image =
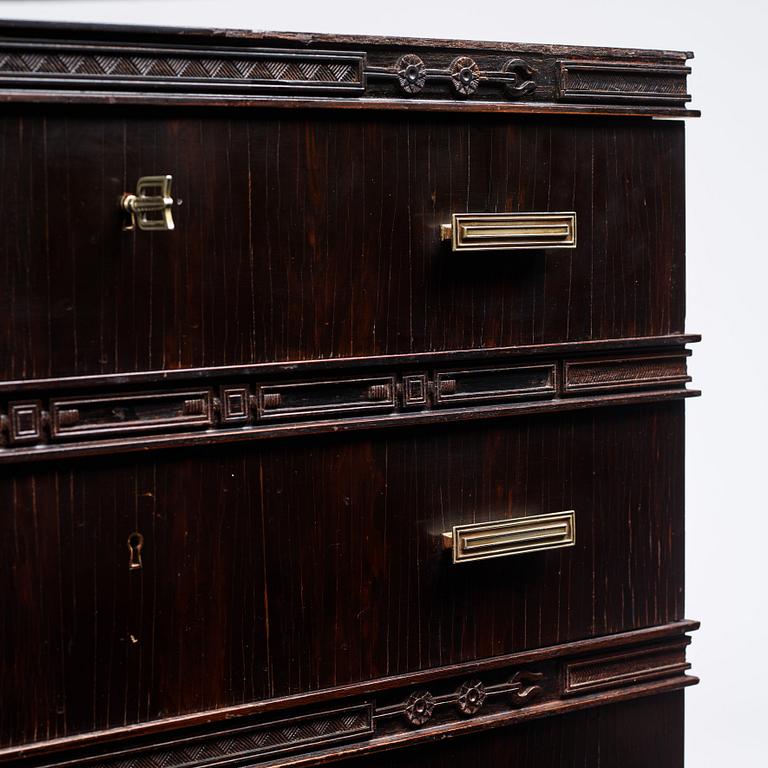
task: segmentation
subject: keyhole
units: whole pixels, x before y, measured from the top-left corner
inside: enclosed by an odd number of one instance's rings
[[[142,534],[138,532],[134,532],[128,536],[127,545],[130,553],[129,562],[129,569],[133,570],[142,568],[141,550],[143,549],[144,538]]]

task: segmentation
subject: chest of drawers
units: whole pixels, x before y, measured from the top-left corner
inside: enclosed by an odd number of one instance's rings
[[[341,764],[348,766],[681,766],[683,688],[693,682],[684,653],[694,628],[684,615],[684,399],[689,397],[685,316],[684,127],[687,110],[687,53],[252,33],[4,24],[0,32],[0,209],[0,417],[0,766],[130,768]]]

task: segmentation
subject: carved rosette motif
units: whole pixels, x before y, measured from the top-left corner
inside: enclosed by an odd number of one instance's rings
[[[435,701],[432,695],[427,691],[417,691],[410,695],[405,704],[404,712],[405,716],[410,723],[414,725],[419,726],[426,724],[431,718],[435,707]]]
[[[439,92],[441,83],[447,83],[456,96],[464,98],[474,96],[482,84],[487,84],[499,87],[511,98],[520,98],[531,94],[536,88],[535,76],[536,70],[525,61],[518,58],[508,59],[500,69],[492,68],[485,69],[474,59],[468,56],[457,56],[447,67],[429,68],[421,57],[413,52],[401,56],[391,68],[366,67],[367,76],[375,78],[395,78],[401,91],[408,95],[421,94],[427,86],[436,86],[433,90],[436,96]]]
[[[486,689],[482,682],[475,680],[471,680],[463,683],[458,692],[457,707],[462,714],[469,715],[475,715],[482,707],[486,697]]]
[[[450,66],[450,74],[453,85],[457,93],[463,96],[469,96],[475,93],[480,85],[481,73],[479,66],[472,58],[463,56],[455,59]]]
[[[423,61],[420,57],[414,54],[406,54],[399,59],[396,66],[399,85],[407,94],[416,94],[423,90],[426,83],[427,71]]]

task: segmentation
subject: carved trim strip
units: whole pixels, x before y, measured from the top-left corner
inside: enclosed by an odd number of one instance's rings
[[[50,405],[50,429],[51,439],[78,437],[90,437],[186,427],[199,427],[210,426],[213,422],[213,399],[211,390],[183,390],[158,393],[112,395],[81,398],[53,399]]]
[[[563,695],[570,696],[628,685],[633,685],[643,681],[652,680],[681,673],[689,669],[691,665],[685,661],[685,650],[690,641],[688,638],[678,642],[651,648],[594,657],[583,661],[571,662],[565,665],[565,680]]]
[[[689,352],[676,353],[593,360],[567,360],[564,364],[564,378],[563,389],[564,393],[579,392],[596,392],[608,390],[619,390],[653,386],[669,386],[682,385],[692,380],[687,374],[687,359]]]
[[[0,45],[0,86],[66,87],[124,89],[151,89],[157,91],[200,89],[222,92],[269,92],[274,90],[359,94],[364,92],[363,53],[326,51],[211,47],[189,48],[146,46],[115,46],[87,44],[20,42],[1,40]]]
[[[205,735],[175,740],[170,744],[166,743],[142,748],[130,748],[106,755],[78,758],[78,765],[91,765],[95,768],[208,768],[244,760],[261,762],[289,752],[311,752],[342,741],[370,737],[374,732],[372,704],[365,703],[359,705],[254,724],[237,726]]]
[[[558,386],[557,367],[554,363],[537,365],[439,372],[435,374],[433,387],[435,405],[489,401],[501,401],[521,398],[552,397],[556,395]]]
[[[377,708],[375,715],[376,721],[399,717],[412,726],[420,727],[428,723],[439,708],[452,707],[460,716],[473,716],[480,712],[486,704],[496,697],[504,697],[509,705],[517,707],[531,702],[538,698],[544,689],[544,673],[536,671],[524,671],[518,670],[502,682],[490,684],[474,678],[463,681],[459,687],[448,693],[433,695],[429,690],[418,690],[413,692],[403,701],[396,704]]]
[[[396,406],[396,388],[394,376],[371,378],[351,378],[312,382],[301,382],[258,386],[258,414],[260,419],[315,418],[330,414],[341,415],[364,411],[393,411]]]
[[[566,100],[597,101],[631,101],[645,103],[670,103],[683,105],[692,99],[686,92],[686,79],[691,67],[631,62],[578,61],[558,61],[557,66],[559,97]]]
[[[526,364],[488,366],[417,373],[399,370],[371,377],[352,376],[321,380],[277,381],[240,380],[219,384],[215,398],[213,389],[173,388],[138,392],[127,387],[103,394],[79,396],[70,392],[55,393],[49,400],[8,400],[5,406],[0,402],[0,430],[7,447],[0,446],[0,462],[59,457],[74,452],[126,451],[188,443],[206,443],[235,439],[282,436],[286,427],[293,435],[403,424],[482,418],[692,396],[698,394],[683,387],[690,379],[685,373],[686,352],[657,352],[616,358],[552,360]],[[619,395],[623,390],[646,389],[634,395]]]
[[[445,667],[438,667],[395,677],[379,679],[275,699],[177,716],[162,720],[36,742],[24,746],[0,749],[0,764],[16,758],[63,751],[81,750],[96,745],[125,740],[163,739],[163,733],[187,731],[196,727],[237,722],[270,712],[307,707],[330,699],[338,701],[353,697],[374,696],[382,700],[380,709],[387,705],[383,700],[391,694],[396,702],[404,699],[403,689],[417,690],[429,686],[442,685],[441,681],[448,681],[448,688],[452,686],[451,680],[485,678],[496,670],[503,676],[509,669],[582,658],[589,654],[606,653],[612,655],[617,649],[662,644],[699,629],[699,622],[687,620],[626,632],[593,638]]]
[[[698,681],[686,675],[685,650],[690,640],[683,633],[696,628],[697,623],[683,623],[582,641],[498,659],[488,659],[398,678],[386,678],[353,687],[366,689],[367,701],[344,705],[344,697],[355,695],[355,691],[318,692],[314,695],[336,700],[335,708],[311,712],[293,707],[278,718],[265,719],[231,710],[196,713],[199,727],[189,726],[187,717],[175,727],[164,722],[162,731],[152,735],[152,722],[129,741],[123,728],[101,733],[101,744],[85,748],[91,734],[0,751],[0,762],[11,760],[20,767],[32,759],[36,768],[87,766],[91,768],[203,768],[244,763],[257,765],[281,755],[280,763],[310,765],[324,761],[331,746],[336,756],[373,751],[393,745],[415,743],[438,734],[447,735],[668,690],[676,690]]]
[[[4,22],[0,42],[0,100],[34,102],[162,104],[182,107],[204,104],[370,109],[413,109],[447,111],[590,114],[698,115],[685,109],[688,53],[678,52],[425,40],[294,35],[228,31],[224,35],[198,30],[122,30],[111,27],[52,27]]]
[[[507,59],[500,68],[483,68],[472,56],[462,55],[454,58],[447,67],[428,67],[417,53],[409,53],[401,56],[392,67],[367,66],[365,71],[368,78],[395,80],[402,94],[409,96],[421,94],[429,86],[433,84],[446,95],[452,95],[459,98],[473,97],[481,86],[492,85],[499,86],[499,94],[511,99],[520,99],[531,95],[536,89],[536,71],[527,61],[516,57]]]
[[[424,369],[435,366],[504,360],[508,362],[531,357],[568,356],[626,351],[682,347],[702,340],[698,334],[671,334],[660,336],[623,338],[500,347],[449,350],[391,355],[290,360],[286,361],[227,366],[114,373],[53,378],[0,381],[0,395],[47,390],[78,389],[91,389],[102,387],[152,385],[240,377],[264,377],[296,375],[305,376],[317,376],[331,372],[335,376],[340,370],[370,368],[406,368]]]

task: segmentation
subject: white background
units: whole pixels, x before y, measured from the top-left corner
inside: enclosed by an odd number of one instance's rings
[[[688,656],[703,684],[687,691],[687,765],[693,768],[712,766],[765,766],[766,690],[766,564],[768,557],[766,434],[766,390],[768,355],[763,351],[768,307],[766,227],[768,223],[766,125],[767,110],[765,41],[768,28],[767,0],[615,0],[549,0],[545,3],[530,2],[403,0],[345,3],[333,0],[239,1],[150,0],[71,2],[0,2],[0,17],[16,18],[414,36],[695,50],[689,87],[703,119],[688,121],[687,173],[688,189],[688,331],[703,333],[703,343],[695,346],[691,365],[695,386],[704,389],[704,398],[688,401],[687,518],[687,615],[703,622]]]

